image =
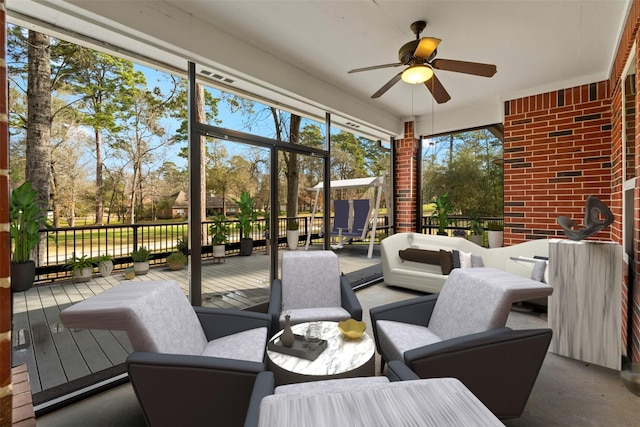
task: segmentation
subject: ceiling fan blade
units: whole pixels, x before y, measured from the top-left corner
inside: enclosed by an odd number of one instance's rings
[[[396,75],[383,86],[375,93],[370,97],[372,98],[378,98],[399,81],[400,81],[402,74],[402,72]]]
[[[448,102],[451,98],[449,94],[436,76],[435,73],[430,79],[424,83],[427,87],[433,96],[437,103],[441,104]]]
[[[348,73],[353,73],[372,70],[386,68],[395,67],[403,65],[402,63],[394,63],[390,64],[386,64],[374,66],[359,68],[348,71]]]
[[[418,58],[425,59],[429,58],[429,57],[436,49],[440,43],[441,39],[429,37],[425,37],[420,40],[418,46],[417,46],[413,55]]]
[[[492,77],[497,71],[497,67],[492,64],[487,64],[454,60],[444,59],[436,59],[431,62],[431,64],[434,68],[446,71],[451,71],[486,77]]]

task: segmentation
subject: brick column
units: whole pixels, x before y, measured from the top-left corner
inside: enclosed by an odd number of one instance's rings
[[[394,218],[395,232],[408,232],[415,231],[419,220],[416,216],[416,206],[417,196],[416,191],[417,169],[417,153],[419,145],[419,141],[414,137],[414,122],[406,122],[404,126],[404,138],[396,140],[393,153],[394,177],[395,182],[394,207]]]
[[[0,89],[0,223],[0,422],[1,426],[10,425],[12,417],[11,347],[11,305],[10,272],[9,202],[9,152],[8,129],[8,96],[6,88],[8,87],[6,60],[6,7],[5,0],[0,0]]]

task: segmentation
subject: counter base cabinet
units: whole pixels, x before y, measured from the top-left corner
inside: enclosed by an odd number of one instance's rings
[[[553,353],[605,367],[621,370],[622,344],[622,246],[612,242],[580,241],[554,239],[549,242],[549,283],[554,289],[553,294],[549,297],[548,312],[549,327],[553,329],[553,337],[549,349]]]

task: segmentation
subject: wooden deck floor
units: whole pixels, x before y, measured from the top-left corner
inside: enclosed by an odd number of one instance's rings
[[[27,365],[35,403],[39,400],[36,394],[46,391],[55,392],[56,388],[64,388],[70,382],[121,365],[132,350],[125,333],[118,331],[85,330],[67,329],[60,323],[59,314],[65,308],[116,285],[125,279],[123,272],[114,272],[110,277],[94,276],[90,282],[78,283],[69,281],[35,287],[27,291],[13,294],[13,366]],[[268,301],[269,293],[269,257],[258,251],[249,257],[227,257],[224,262],[203,261],[202,274],[202,306],[241,309]],[[342,272],[347,275],[353,284],[370,277],[382,275],[379,254],[377,247],[371,260],[366,257],[367,246],[352,245],[338,252]],[[133,280],[157,280],[174,279],[188,292],[188,270],[172,271],[165,267],[154,267],[144,276],[138,276]]]

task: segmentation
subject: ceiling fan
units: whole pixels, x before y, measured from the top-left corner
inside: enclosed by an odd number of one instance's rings
[[[434,69],[439,70],[456,72],[486,77],[491,77],[497,72],[496,65],[445,59],[436,59],[437,49],[441,39],[430,37],[419,38],[426,25],[426,21],[417,21],[412,23],[410,28],[416,34],[416,39],[405,44],[398,50],[398,57],[400,62],[354,69],[347,73],[353,73],[391,67],[408,66],[406,69],[396,75],[370,97],[377,98],[382,95],[400,80],[414,84],[424,83],[438,103],[445,103],[451,99],[449,94],[434,73]]]

